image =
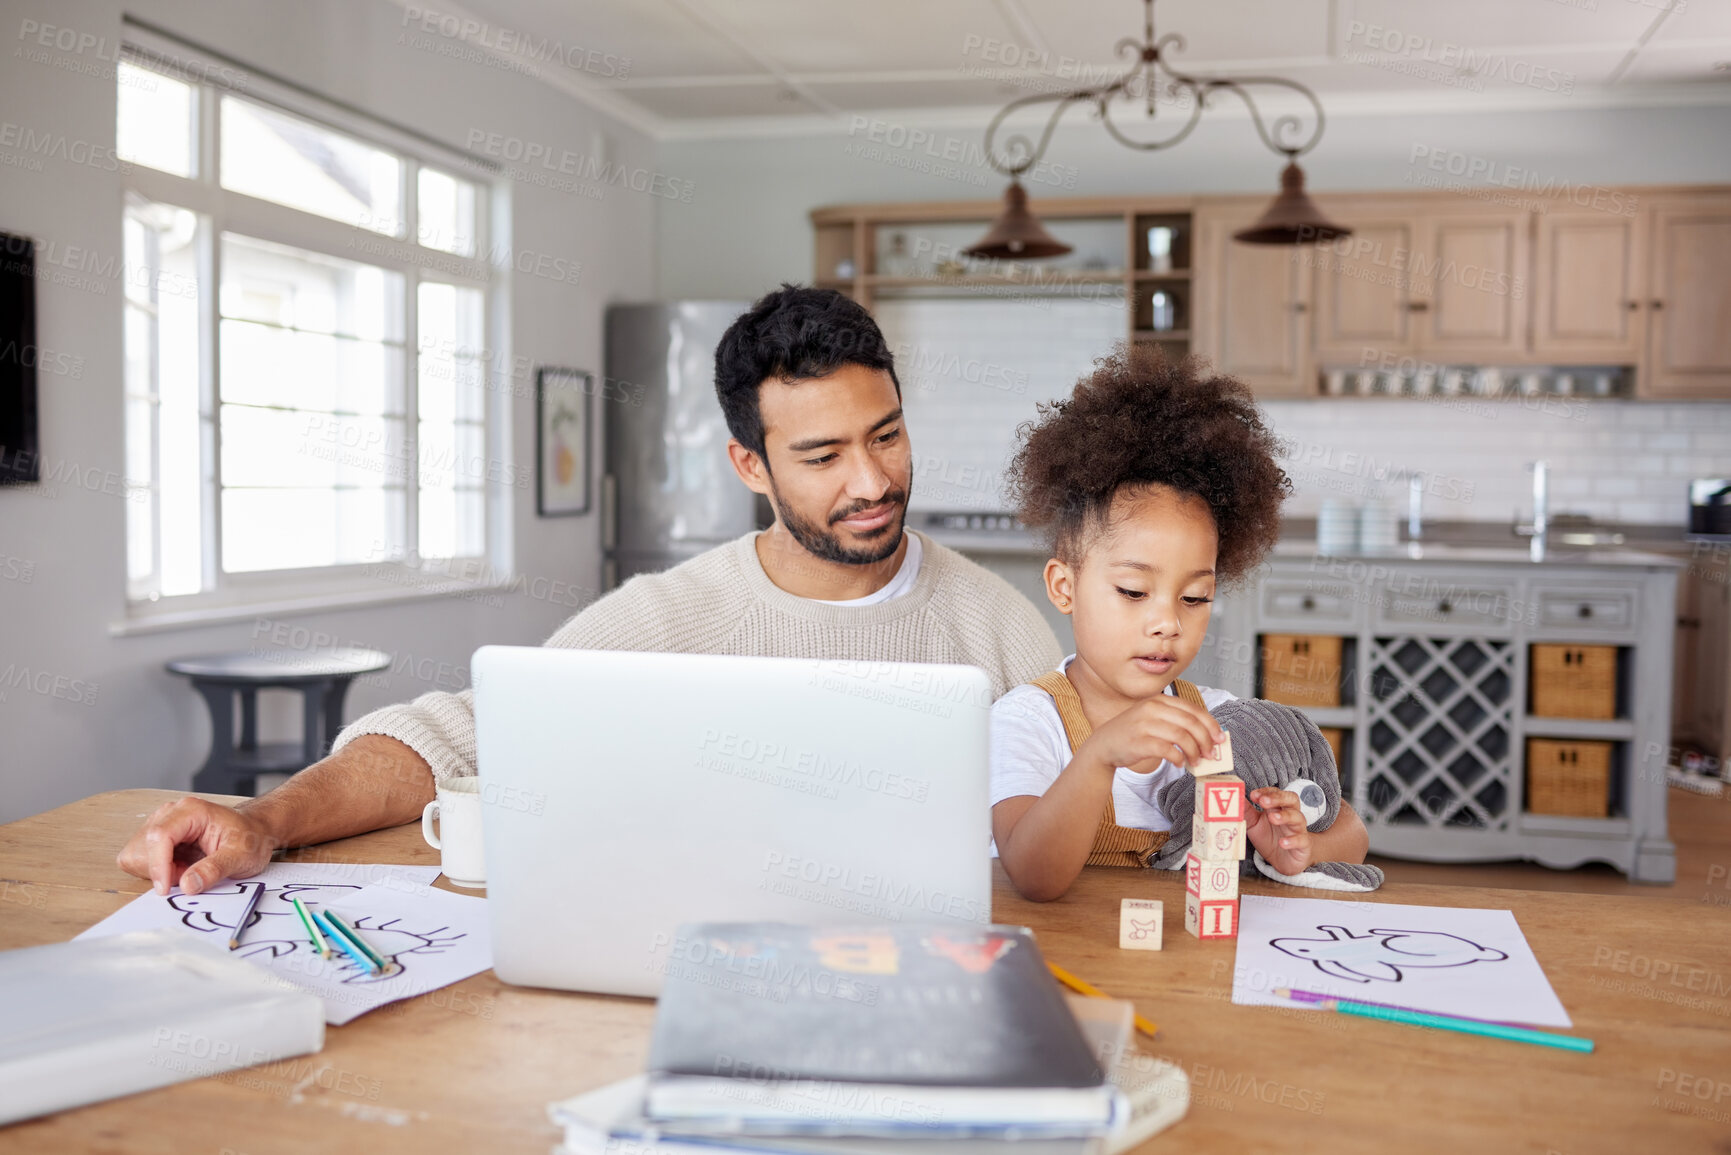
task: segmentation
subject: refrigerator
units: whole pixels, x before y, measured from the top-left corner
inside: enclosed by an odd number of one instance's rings
[[[714,389],[714,352],[725,330],[750,304],[742,300],[612,305],[606,313],[604,369],[610,388],[605,389],[603,503],[604,584],[609,590],[636,574],[660,571],[770,523],[769,506],[738,481],[727,456],[728,431]]]

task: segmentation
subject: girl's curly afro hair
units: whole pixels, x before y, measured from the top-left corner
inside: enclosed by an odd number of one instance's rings
[[[1242,578],[1259,564],[1279,536],[1281,504],[1293,486],[1277,462],[1278,446],[1246,386],[1232,378],[1211,373],[1199,357],[1169,360],[1153,345],[1130,343],[1097,360],[1094,372],[1079,383],[1070,398],[1040,405],[1040,418],[1019,428],[1021,443],[1009,471],[1022,522],[1047,534],[1054,556],[1076,565],[1094,534],[1106,528],[1114,496],[1122,489],[1158,484],[1203,499],[1211,511],[1218,534],[1217,578],[1225,583]]]

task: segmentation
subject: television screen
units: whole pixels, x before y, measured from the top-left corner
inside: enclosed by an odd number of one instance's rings
[[[34,244],[30,239],[0,232],[0,485],[33,483],[39,481],[37,383],[38,347],[36,342]]]

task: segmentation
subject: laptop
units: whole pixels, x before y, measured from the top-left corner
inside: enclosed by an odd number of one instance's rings
[[[703,946],[678,940],[681,923],[759,921],[852,926],[917,921],[983,924],[990,922],[988,721],[992,693],[984,671],[965,666],[486,646],[475,652],[472,668],[494,970],[507,983],[614,994],[656,995],[667,972]]]

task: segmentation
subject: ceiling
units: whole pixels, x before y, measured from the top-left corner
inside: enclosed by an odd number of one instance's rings
[[[1113,47],[1124,37],[1140,37],[1143,12],[1136,0],[465,0],[464,7],[438,6],[475,21],[457,36],[498,56],[535,63],[535,73],[659,136],[713,136],[845,126],[862,113],[984,117],[1014,97],[1094,83],[1123,69]],[[1319,92],[1331,110],[1445,110],[1517,105],[1632,104],[1665,101],[1731,103],[1731,0],[1157,0],[1156,34],[1182,33],[1186,45],[1167,60],[1197,73],[1269,73],[1302,82]],[[547,41],[557,45],[565,60],[547,63]]]

